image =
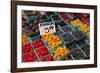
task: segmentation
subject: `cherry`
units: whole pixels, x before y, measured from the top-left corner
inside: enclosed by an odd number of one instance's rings
[[[48,56],[41,61],[53,61],[53,59],[54,61],[53,56],[49,55],[51,56]]]
[[[37,60],[37,57],[34,52],[30,52],[30,53],[23,55],[23,58],[24,62],[32,62]]]
[[[44,48],[41,48],[37,50],[36,51],[39,57],[42,57],[50,53],[49,49],[48,51],[46,47],[42,47]]]
[[[34,49],[31,44],[28,44],[22,47],[22,53],[26,53]]]
[[[33,48],[39,48],[45,45],[45,43],[41,40],[36,40],[31,44],[35,47]]]

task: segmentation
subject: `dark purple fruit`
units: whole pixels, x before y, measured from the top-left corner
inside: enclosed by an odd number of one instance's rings
[[[73,36],[77,39],[82,38],[84,35],[82,31],[77,31],[79,30],[75,31],[72,31]]]
[[[89,45],[83,45],[81,49],[85,52],[88,57],[90,56],[90,49]]]
[[[76,60],[84,59],[84,55],[81,51],[77,49],[78,50],[75,50],[71,51],[71,54],[74,58]]]
[[[62,39],[66,42],[70,42],[73,41],[74,37],[73,39],[73,36],[69,33],[62,35]]]

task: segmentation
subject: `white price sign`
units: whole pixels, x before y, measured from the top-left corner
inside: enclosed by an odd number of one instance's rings
[[[45,22],[43,23],[39,23],[38,26],[39,24],[40,35],[48,34],[53,33],[55,33],[56,32],[55,25],[53,22]]]

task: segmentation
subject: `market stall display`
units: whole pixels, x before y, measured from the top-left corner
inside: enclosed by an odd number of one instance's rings
[[[90,57],[90,53],[89,41],[88,43],[89,39],[90,33],[89,35],[90,30],[90,26],[89,17],[90,17],[88,13],[76,13],[58,12],[53,12],[33,11],[23,10],[22,13],[23,13],[22,18],[22,52],[22,62],[34,62],[39,61],[53,61],[70,60],[76,60],[89,59]],[[48,32],[54,29],[56,29],[56,32],[40,35],[40,33],[39,24],[45,26],[47,26],[47,24],[42,24],[46,22],[46,23],[53,22],[52,24],[55,25],[55,28],[49,25],[50,26],[45,28],[44,27],[45,31],[43,29],[43,32],[47,33],[48,30]]]

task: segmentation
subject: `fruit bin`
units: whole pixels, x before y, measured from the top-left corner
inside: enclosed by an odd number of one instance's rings
[[[25,50],[25,52],[23,51],[23,57],[25,56],[25,60],[27,60],[29,55],[29,59],[30,57],[35,57],[36,58],[36,60],[32,60],[32,61],[41,61],[44,58],[50,55],[50,54],[53,54],[50,51],[47,46],[44,45],[45,46],[37,45],[37,44],[35,44],[35,47],[33,43],[30,43],[31,46],[31,48],[25,48],[29,50]],[[28,62],[28,61],[24,61],[24,58],[23,58],[23,62]],[[33,54],[32,56],[31,54]],[[26,58],[27,55],[27,58]],[[37,46],[36,45],[37,45]],[[40,47],[39,46],[40,46]],[[24,50],[24,49],[23,50]]]
[[[42,22],[48,22],[53,20],[49,17],[48,16],[47,14],[43,14],[45,15],[41,15],[39,16],[39,20],[40,24]]]
[[[90,50],[89,45],[85,43],[85,44],[82,45],[81,48],[85,53],[86,54],[86,58],[89,59],[90,57]]]
[[[52,54],[49,54],[49,55],[41,59],[41,61],[53,61],[54,59]]]
[[[71,33],[69,32],[67,33],[66,33],[62,35],[61,34],[61,38],[64,43],[65,45],[66,43],[66,45],[74,42],[75,40]]]
[[[60,15],[55,14],[51,16],[50,16],[52,20],[56,23],[60,23],[62,21],[60,17],[58,16]]]
[[[80,31],[75,30],[77,31],[73,31],[71,32],[75,39],[77,41],[81,40],[85,38],[85,35],[82,31],[78,30]]]
[[[60,18],[61,18],[68,24],[70,24],[73,19],[70,17],[69,16],[67,13],[61,12],[59,14]]]
[[[86,56],[85,52],[76,44],[73,44],[68,46],[70,51],[70,53],[73,59],[77,60],[84,59]]]
[[[35,52],[32,51],[28,53],[22,55],[23,61],[24,62],[35,62],[39,61],[39,59],[35,53]]]
[[[62,45],[56,48],[55,49],[53,53],[55,61],[56,60],[72,60],[72,57],[70,56],[70,52],[68,48],[64,45]]]
[[[84,19],[88,17],[88,15],[85,17],[83,13],[80,17],[78,14],[72,13],[56,12],[41,12],[35,11],[37,12],[31,11],[27,12],[24,11],[28,19],[23,18],[23,27],[22,25],[23,31],[21,32],[25,33],[25,34],[28,39],[28,43],[24,44],[22,48],[22,61],[25,62],[37,62],[43,61],[41,62],[48,61],[53,61],[58,60],[56,61],[67,60],[74,60],[89,59],[90,57],[89,53],[90,49],[89,42],[90,41],[89,38],[90,34],[89,29],[89,23],[85,22],[83,23],[83,20],[86,20]],[[44,23],[45,22],[53,22],[55,23],[56,31],[55,33],[51,33],[49,36],[49,34],[45,37],[44,35],[40,35],[38,24],[40,23]],[[60,55],[55,55],[55,53],[57,50],[57,49],[61,50],[61,53],[65,51],[62,50],[67,50],[68,52],[67,54],[66,51],[64,56],[64,54]],[[76,26],[72,24],[73,21],[75,24],[79,23],[81,24],[76,25]],[[30,20],[29,16],[33,16],[32,17]],[[77,23],[74,22],[74,21],[78,20],[77,21]],[[88,24],[83,24],[85,23],[87,23]],[[87,30],[84,29],[86,28]],[[82,18],[83,15],[83,19]],[[84,25],[86,26],[83,26]],[[63,47],[64,46],[66,47]]]
[[[58,35],[58,36],[63,34],[64,32],[62,29],[58,28],[56,29],[56,33],[54,34]],[[59,26],[58,25],[58,27],[59,27]]]
[[[67,32],[73,31],[72,30],[72,29],[71,25],[68,24],[63,21],[59,24],[58,25],[59,29],[63,30],[62,31],[66,33]]]

